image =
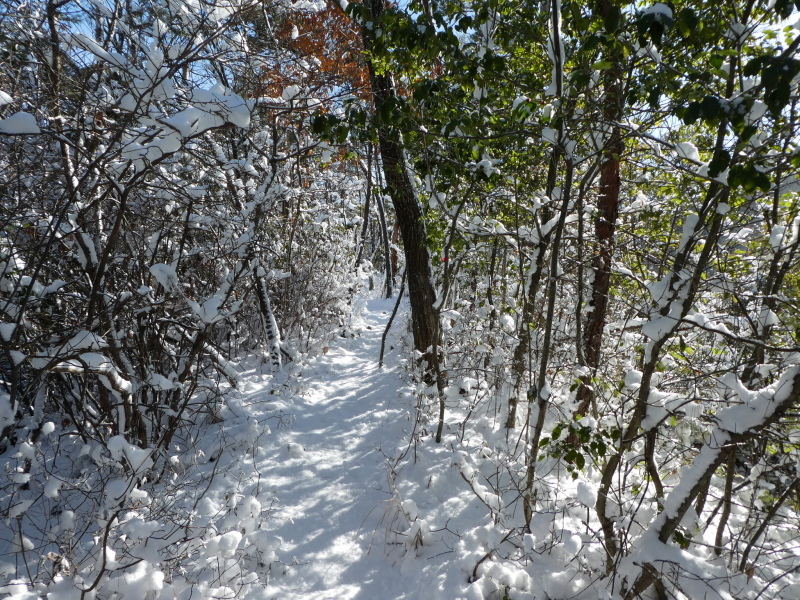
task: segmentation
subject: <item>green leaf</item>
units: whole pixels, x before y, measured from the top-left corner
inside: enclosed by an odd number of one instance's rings
[[[379,113],[380,120],[384,123],[388,123],[392,120],[393,108],[393,104],[389,101],[387,101],[382,104],[380,108]]]
[[[601,40],[597,34],[592,34],[586,39],[582,47],[582,51],[588,52],[596,48],[599,44]]]
[[[722,150],[717,152],[708,167],[708,173],[710,177],[714,178],[722,172],[729,166],[731,158],[729,152]],[[681,339],[682,351],[685,347],[685,342]]]
[[[607,33],[612,34],[616,32],[620,25],[621,11],[619,7],[615,6],[611,6],[604,17],[604,28]]]
[[[720,111],[721,105],[719,99],[712,95],[706,95],[700,104],[700,106],[704,119],[708,121],[712,121],[716,119]]]
[[[348,136],[349,132],[349,128],[344,125],[338,125],[335,130],[334,138],[335,143],[339,144],[343,144],[346,140]]]
[[[728,177],[728,183],[731,188],[740,188],[747,193],[752,193],[759,189],[763,192],[768,192],[771,187],[771,182],[769,176],[765,173],[757,169],[753,163],[744,165],[736,165],[731,168]]]
[[[744,127],[739,135],[739,144],[746,144],[758,130],[755,125],[748,125]]]
[[[578,453],[576,453],[575,461],[574,461],[577,467],[582,470],[585,466],[585,458],[582,454]]]
[[[418,102],[422,102],[429,97],[431,91],[431,87],[430,82],[426,81],[421,84],[414,90],[413,95],[414,100]]]
[[[650,90],[647,99],[649,106],[654,109],[658,109],[660,102],[661,90],[658,85]]]
[[[664,26],[661,22],[655,21],[649,26],[649,31],[650,37],[656,47],[660,48],[662,44],[662,38],[664,31]]]
[[[700,21],[699,18],[694,10],[690,8],[683,8],[678,15],[678,22],[682,32],[686,31],[690,33],[694,32],[697,28]]]
[[[682,549],[688,548],[690,544],[688,539],[685,536],[680,530],[675,530],[673,536],[675,540]]]
[[[455,28],[461,32],[466,32],[471,29],[474,23],[474,19],[470,16],[465,16],[460,18]]]
[[[312,134],[321,135],[325,133],[330,130],[331,124],[331,118],[335,121],[335,117],[330,116],[319,113],[312,118],[311,125]]]
[[[758,74],[769,59],[769,56],[761,56],[752,59],[745,65],[742,71],[744,75],[750,77],[754,76]]]
[[[609,69],[614,65],[609,61],[602,60],[591,64],[591,68],[595,70],[604,70]]]
[[[606,455],[607,449],[607,445],[602,440],[598,440],[596,443],[595,455],[602,458]]]
[[[702,113],[701,104],[698,102],[691,102],[685,110],[683,116],[683,120],[686,125],[692,124],[700,117]]]
[[[792,0],[776,0],[774,5],[774,9],[779,17],[784,20],[789,18],[791,16],[793,8],[793,4],[797,6],[798,2],[796,0],[792,3]]]
[[[766,193],[770,191],[771,185],[771,181],[768,175],[758,170],[755,177],[755,186],[763,192]]]

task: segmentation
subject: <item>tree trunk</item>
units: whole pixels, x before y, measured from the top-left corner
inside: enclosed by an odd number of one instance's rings
[[[392,201],[403,242],[412,316],[412,328],[415,349],[422,353],[426,366],[426,381],[434,383],[438,364],[438,349],[440,337],[439,319],[434,305],[436,296],[432,283],[430,258],[428,250],[426,229],[421,205],[418,199],[408,168],[401,134],[388,123],[379,123],[378,138],[386,184]],[[372,61],[368,59],[368,64],[375,114],[379,116],[384,105],[396,96],[392,75],[386,72],[378,73]],[[367,56],[371,56],[375,45],[372,32],[377,29],[385,10],[383,0],[370,0],[369,8],[373,25],[372,31],[362,27],[362,33]]]
[[[584,331],[583,350],[586,365],[590,370],[590,374],[584,377],[577,393],[579,404],[576,414],[584,416],[595,396],[590,382],[600,363],[603,332],[606,322],[611,276],[611,263],[614,247],[615,227],[619,212],[620,192],[620,157],[624,149],[620,128],[614,125],[603,152],[603,161],[600,168],[600,179],[595,222],[595,250],[592,262],[593,278],[589,313]],[[606,123],[617,123],[622,97],[622,79],[621,56],[612,55],[609,59],[613,65],[604,72],[603,118]],[[609,0],[600,0],[598,8],[600,14],[604,19],[613,7]]]
[[[263,267],[258,266],[254,273],[257,294],[269,352],[271,367],[273,371],[280,371],[282,367],[281,344],[280,332],[275,318],[271,308],[271,304],[265,279],[265,273]]]
[[[385,295],[387,299],[392,297],[393,293],[394,276],[395,272],[392,267],[390,243],[388,230],[387,226],[383,199],[379,193],[375,195],[380,224],[382,242],[384,247]]]

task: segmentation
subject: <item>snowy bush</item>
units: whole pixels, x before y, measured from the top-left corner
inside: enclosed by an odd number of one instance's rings
[[[244,415],[233,417],[228,402],[240,379],[239,360],[259,351],[285,373],[301,351],[313,350],[345,326],[354,309],[352,298],[362,284],[354,253],[362,187],[361,174],[345,167],[321,170],[308,123],[319,102],[302,94],[287,100],[259,96],[253,92],[266,75],[246,39],[259,27],[258,3],[155,2],[127,5],[96,1],[78,4],[23,5],[0,21],[0,216],[4,231],[0,244],[0,441],[3,474],[0,495],[6,527],[0,537],[3,582],[14,595],[51,594],[58,598],[98,597],[137,598],[242,597],[258,582],[245,566],[249,561],[270,568],[278,545],[261,532],[262,510],[250,487],[237,483],[223,505],[209,496],[209,487],[222,477],[218,465],[238,451],[253,451],[255,429]],[[274,5],[275,17],[282,18],[287,8]],[[274,46],[275,57],[292,51]]]

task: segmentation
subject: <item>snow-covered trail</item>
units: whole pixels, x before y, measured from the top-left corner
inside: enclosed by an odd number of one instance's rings
[[[300,379],[301,391],[284,410],[279,426],[272,421],[272,445],[259,455],[260,489],[269,491],[276,500],[264,528],[282,541],[278,554],[285,565],[273,565],[267,598],[349,599],[398,598],[405,596],[400,571],[390,567],[382,529],[392,496],[388,475],[387,460],[397,455],[408,442],[409,408],[407,400],[401,400],[403,383],[393,363],[379,370],[377,364],[381,337],[392,308],[392,301],[369,299],[361,321],[352,328],[361,335],[334,340],[327,351],[304,364]],[[244,404],[274,406],[266,389],[244,395]]]

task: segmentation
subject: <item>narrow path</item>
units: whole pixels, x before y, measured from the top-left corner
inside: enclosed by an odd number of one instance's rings
[[[389,566],[382,528],[386,526],[385,512],[390,509],[391,494],[386,460],[396,455],[408,438],[408,403],[399,397],[402,382],[395,367],[377,368],[380,339],[392,308],[391,301],[369,300],[362,321],[353,327],[361,333],[353,338],[338,338],[325,353],[306,363],[299,381],[309,383],[288,407],[281,425],[272,427],[273,446],[260,456],[261,487],[270,491],[277,500],[267,524],[268,531],[282,541],[278,554],[286,566],[274,565],[267,598],[331,600],[390,598],[404,598],[400,571]],[[244,403],[265,403],[264,391],[244,397]]]

